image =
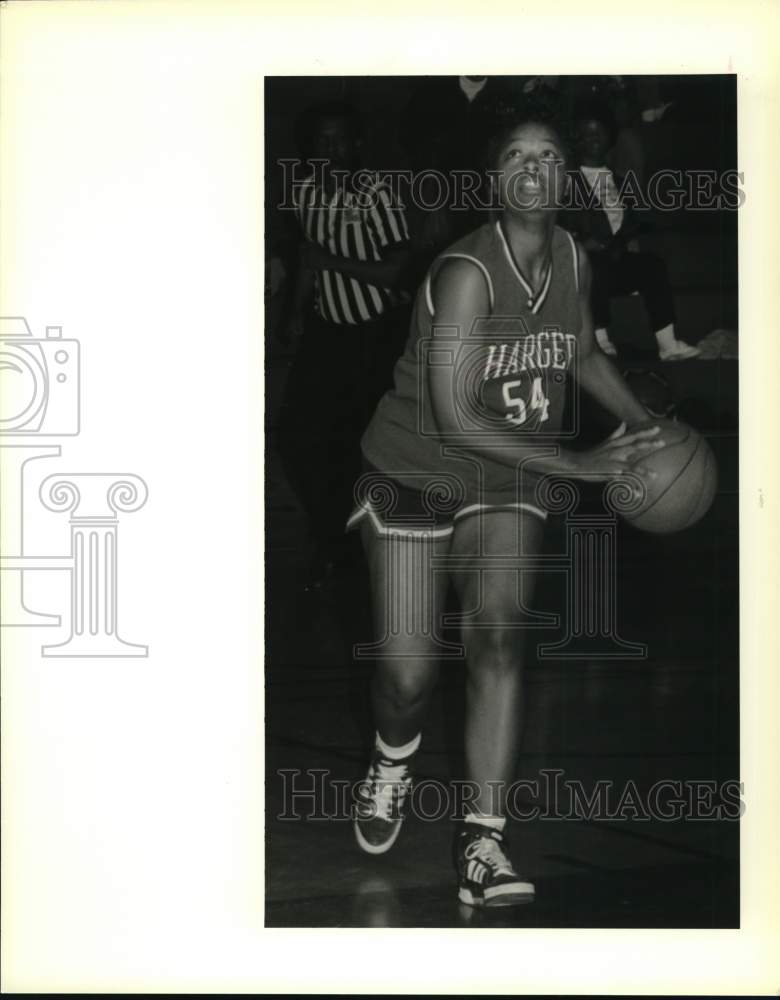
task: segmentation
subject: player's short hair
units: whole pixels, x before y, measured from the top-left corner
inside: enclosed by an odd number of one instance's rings
[[[484,150],[483,165],[485,170],[494,170],[501,148],[505,145],[513,131],[528,124],[546,127],[555,134],[563,154],[564,162],[569,160],[569,142],[568,131],[565,124],[557,115],[546,112],[543,106],[530,102],[496,119],[493,130]]]
[[[296,144],[301,154],[305,156],[310,152],[313,138],[317,129],[324,120],[336,118],[343,120],[347,125],[355,142],[361,139],[363,133],[361,116],[354,106],[344,101],[325,101],[308,106],[298,117],[295,126],[295,136]]]

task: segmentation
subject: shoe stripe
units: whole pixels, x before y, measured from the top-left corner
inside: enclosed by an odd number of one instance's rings
[[[473,859],[469,862],[468,873],[468,878],[472,881],[479,883],[484,882],[488,873],[488,869],[486,865],[478,859]]]
[[[535,888],[532,883],[525,881],[515,881],[517,882],[505,883],[486,888],[484,891],[485,900],[506,895],[535,895]]]

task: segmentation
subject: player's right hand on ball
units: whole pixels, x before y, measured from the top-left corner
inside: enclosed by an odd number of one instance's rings
[[[661,431],[658,425],[626,433],[626,424],[621,424],[606,441],[596,447],[578,454],[577,464],[579,473],[584,478],[607,480],[631,472],[655,479],[656,473],[642,464],[642,457],[665,446],[665,441],[660,437]]]

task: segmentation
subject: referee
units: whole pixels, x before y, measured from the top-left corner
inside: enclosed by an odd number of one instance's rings
[[[314,549],[308,587],[319,587],[333,574],[344,552],[344,525],[351,509],[352,489],[360,467],[359,439],[380,397],[392,383],[392,369],[408,334],[409,296],[402,288],[407,271],[409,235],[403,209],[376,173],[360,170],[361,126],[356,110],[343,103],[320,104],[304,112],[298,123],[298,143],[310,169],[303,180],[295,184],[291,200],[300,238],[298,272],[293,298],[289,336],[298,349],[289,377],[280,425],[280,450],[286,472],[308,515]]]

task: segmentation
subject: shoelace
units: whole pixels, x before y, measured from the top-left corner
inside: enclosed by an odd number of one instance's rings
[[[515,874],[511,863],[505,854],[499,842],[491,836],[480,836],[477,841],[472,856],[488,865],[495,874]]]
[[[407,765],[403,763],[392,765],[380,759],[371,769],[369,777],[371,797],[375,805],[375,816],[386,821],[390,816],[394,798],[399,808],[411,788],[411,779],[409,775]]]

